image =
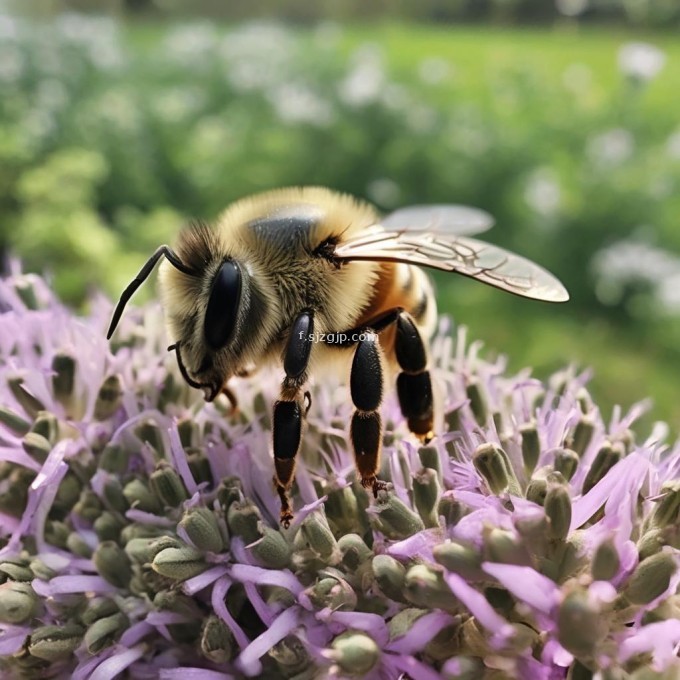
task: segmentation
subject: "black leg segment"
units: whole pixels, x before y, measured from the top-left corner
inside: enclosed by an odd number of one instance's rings
[[[358,410],[367,412],[376,410],[381,405],[383,394],[383,373],[380,352],[378,344],[378,336],[374,334],[367,334],[367,338],[359,342],[354,357],[351,371],[350,384],[352,401]]]
[[[284,367],[287,377],[292,378],[299,378],[306,370],[308,365],[313,339],[314,326],[313,319],[313,315],[311,311],[304,311],[297,318],[292,327],[284,358]]]

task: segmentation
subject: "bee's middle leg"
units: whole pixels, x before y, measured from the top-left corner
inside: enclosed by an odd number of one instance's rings
[[[350,379],[351,396],[355,409],[351,421],[350,436],[355,456],[355,463],[363,487],[372,489],[375,497],[379,490],[386,487],[386,483],[377,479],[377,472],[379,468],[382,443],[383,426],[379,409],[381,405],[384,391],[384,382],[383,357],[377,334],[368,331],[367,337],[359,342],[353,360]]]
[[[307,370],[313,337],[313,315],[311,311],[303,311],[298,316],[291,329],[284,356],[284,368],[286,375],[281,388],[281,398],[274,403],[273,420],[273,444],[275,471],[274,484],[281,502],[280,520],[285,529],[289,527],[293,514],[288,493],[294,480],[296,457],[300,448],[303,419],[311,406],[311,395],[307,393],[303,394],[302,389],[307,379]]]

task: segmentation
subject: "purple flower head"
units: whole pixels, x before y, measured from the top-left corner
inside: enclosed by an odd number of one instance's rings
[[[666,444],[659,426],[646,441],[637,443],[631,427],[645,404],[605,421],[586,390],[587,376],[567,369],[544,384],[526,372],[508,376],[504,361],[486,362],[461,327],[454,338],[445,319],[432,343],[433,370],[442,406],[437,439],[423,447],[410,438],[394,395],[387,398],[383,414],[386,427],[380,476],[392,485],[375,500],[357,483],[345,426],[352,412],[346,386],[323,380],[314,387],[293,497],[297,516],[288,530],[278,526],[278,501],[272,488],[271,409],[281,377],[272,373],[234,381],[240,411],[219,400],[208,404],[183,382],[163,334],[160,310],[153,305],[128,314],[111,346],[104,338],[111,304],[99,298],[90,317],[81,319],[60,305],[42,279],[16,271],[0,283],[0,665],[3,677],[70,678],[285,678],[344,677],[433,679],[498,677],[554,679],[605,671],[671,673],[678,669],[680,447]]]

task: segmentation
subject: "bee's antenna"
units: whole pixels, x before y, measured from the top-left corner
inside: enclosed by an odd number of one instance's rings
[[[179,369],[182,376],[189,386],[198,389],[203,389],[207,388],[213,391],[213,386],[206,383],[200,383],[192,379],[189,375],[184,364],[183,363],[180,351],[180,341],[168,347],[168,351],[175,351]]]
[[[144,265],[135,278],[127,287],[123,292],[114,311],[106,339],[110,339],[119,321],[125,307],[128,301],[149,275],[160,258],[164,255],[175,268],[184,273],[191,276],[196,276],[195,272],[182,263],[178,256],[166,245],[161,245],[154,253]]]

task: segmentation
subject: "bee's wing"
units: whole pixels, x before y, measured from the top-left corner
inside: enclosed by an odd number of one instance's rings
[[[418,232],[424,232],[447,233],[461,235],[471,235],[481,233],[491,228],[494,223],[492,216],[484,211],[469,206],[452,205],[421,205],[411,206],[399,209],[385,216],[381,221],[382,226],[388,230],[407,230],[411,233]]]
[[[568,293],[558,279],[537,264],[520,256],[490,244],[443,230],[439,232],[423,232],[420,228],[396,229],[382,229],[377,225],[368,229],[364,233],[337,245],[334,256],[340,260],[364,260],[401,262],[458,273],[524,297],[553,302],[562,302],[569,299]]]

